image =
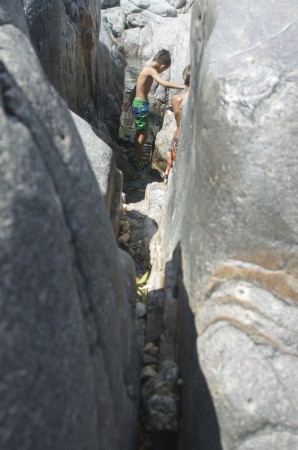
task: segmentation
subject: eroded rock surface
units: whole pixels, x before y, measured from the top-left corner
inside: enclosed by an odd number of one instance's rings
[[[100,25],[101,17],[100,2],[93,0],[54,0],[48,3],[41,0],[23,0],[24,10],[29,28],[31,38],[47,77],[67,103],[70,109],[99,128],[101,120],[107,124],[112,135],[118,126],[120,113],[119,105],[121,105],[124,77],[124,68],[125,64],[111,40],[106,38],[104,30],[100,39]],[[112,110],[112,124],[109,115]]]
[[[236,3],[201,1],[194,3],[191,38],[192,44],[191,57],[192,77],[187,109],[167,204],[166,246],[170,263],[175,248],[180,252],[176,290],[180,313],[189,322],[180,326],[180,362],[183,374],[184,418],[180,449],[262,450],[267,448],[287,450],[298,446],[297,425],[297,357],[297,247],[296,242],[298,217],[297,190],[297,83],[298,79],[297,56],[297,5],[295,1],[272,2],[269,15],[267,5],[252,0],[249,5]]]
[[[74,113],[72,113],[72,117],[76,125],[78,131],[81,138],[88,158],[99,185],[101,191],[104,196],[111,220],[116,230],[122,213],[122,198],[121,198],[123,186],[122,173],[117,169],[115,156],[112,149],[101,139],[95,133],[90,125],[85,121]]]
[[[0,447],[4,450],[25,449],[118,450],[124,441],[127,449],[134,450],[136,445],[137,392],[138,380],[132,312],[129,301],[131,290],[125,281],[113,232],[104,202],[77,131],[65,104],[47,80],[32,48],[19,0],[1,1],[0,14],[0,47],[1,209],[0,237],[1,253],[1,382]]]

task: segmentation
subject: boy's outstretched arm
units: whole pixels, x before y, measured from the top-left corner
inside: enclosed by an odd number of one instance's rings
[[[185,85],[181,85],[176,83],[167,81],[162,78],[155,69],[151,68],[153,69],[150,72],[150,74],[154,80],[164,87],[168,88],[179,89],[184,89],[185,87]]]

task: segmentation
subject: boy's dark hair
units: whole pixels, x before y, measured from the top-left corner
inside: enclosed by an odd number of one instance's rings
[[[167,68],[170,67],[171,63],[171,58],[170,53],[168,50],[162,49],[154,56],[153,61],[166,66]]]
[[[190,84],[190,79],[191,69],[189,64],[188,67],[187,65],[183,71],[182,77],[186,86],[189,86]]]

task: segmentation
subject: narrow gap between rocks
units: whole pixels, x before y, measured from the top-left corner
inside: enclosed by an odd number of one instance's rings
[[[150,289],[150,282],[149,278],[153,263],[150,251],[150,243],[153,237],[158,231],[158,216],[161,212],[165,191],[165,187],[161,176],[162,170],[151,164],[154,147],[154,137],[161,128],[163,119],[150,113],[150,123],[149,136],[143,150],[142,157],[149,165],[145,171],[137,172],[134,180],[124,180],[123,202],[124,200],[123,214],[120,224],[118,240],[120,247],[129,253],[135,262],[137,291],[136,306],[138,344],[141,355],[141,395],[139,421],[139,437],[138,450],[176,450],[178,446],[178,437],[177,398],[181,395],[177,391],[179,372],[176,363],[160,365],[160,340],[162,329],[162,325],[164,290],[161,284],[161,289],[155,290]],[[133,156],[133,143],[135,131],[131,111],[122,114],[118,142],[126,156]],[[127,99],[134,85],[142,63],[137,59],[127,59],[124,99]],[[174,384],[176,392],[172,394]]]

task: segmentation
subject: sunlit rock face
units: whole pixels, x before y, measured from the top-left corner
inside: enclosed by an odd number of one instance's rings
[[[148,11],[155,14],[165,17],[173,17],[177,16],[177,11],[175,7],[170,4],[167,0],[120,0],[120,4],[125,14],[138,13],[144,11]]]
[[[298,262],[297,245],[298,219],[297,144],[298,98],[297,81],[298,10],[296,0],[271,1],[269,14],[267,2],[200,1],[194,4],[191,37],[191,88],[169,194],[167,209],[166,247],[170,261],[174,249],[180,250],[181,256],[177,264],[180,269],[179,296],[180,307],[189,321],[182,333],[181,364],[184,371],[184,428],[180,449],[216,449],[259,450],[267,449],[284,450],[297,447],[298,405],[297,376]],[[191,349],[191,343],[197,337],[197,345]],[[192,321],[197,328],[190,331]]]
[[[89,161],[96,178],[101,191],[105,199],[105,202],[116,232],[118,228],[119,217],[122,213],[122,192],[123,186],[122,173],[116,168],[116,159],[113,150],[96,134],[92,128],[92,126],[74,113],[71,114],[82,141]]]
[[[24,10],[29,28],[31,39],[48,79],[67,103],[70,109],[98,127],[101,121],[106,122],[107,119],[111,133],[114,133],[119,124],[120,109],[123,87],[125,62],[117,50],[113,40],[106,38],[104,30],[102,32],[103,36],[100,40],[100,23],[101,17],[100,2],[93,0],[55,0],[48,2],[41,0],[23,0]],[[112,123],[106,113],[112,98],[117,105]],[[108,69],[108,78],[114,82],[107,84],[105,78]]]
[[[0,375],[1,394],[0,417],[0,448],[4,450],[25,449],[120,450],[124,441],[126,449],[136,449],[136,429],[138,378],[131,309],[133,274],[129,267],[131,262],[119,255],[107,209],[78,133],[64,102],[47,80],[32,47],[19,0],[2,0],[0,10],[0,130],[1,210],[0,233],[1,260]],[[120,265],[121,261],[125,268],[126,279]]]

